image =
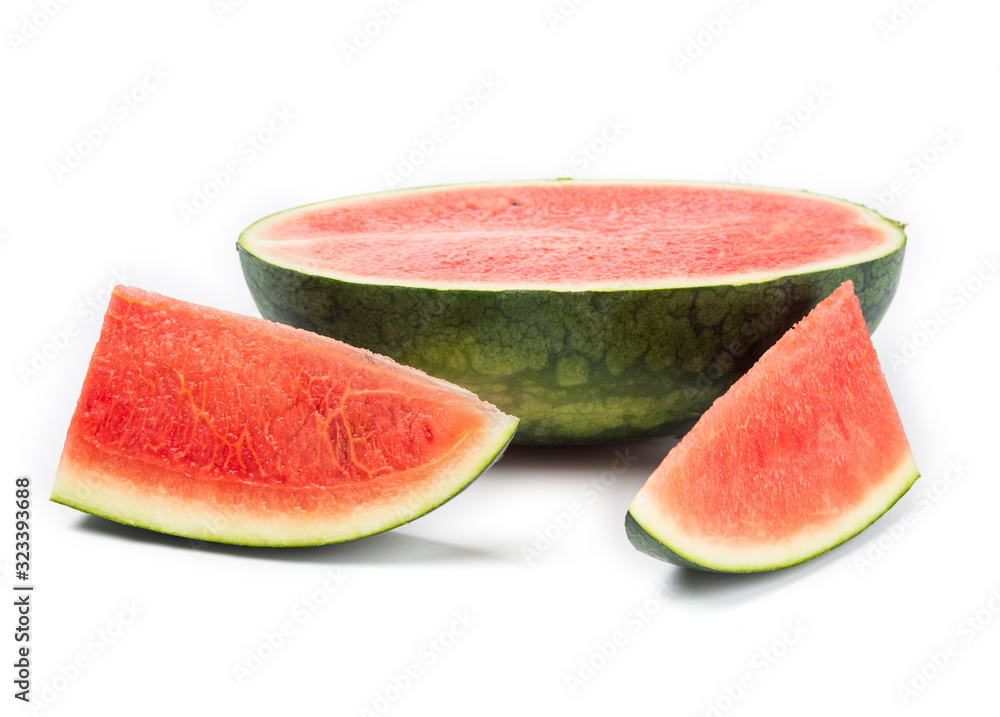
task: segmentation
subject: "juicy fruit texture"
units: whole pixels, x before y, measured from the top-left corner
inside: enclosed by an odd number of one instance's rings
[[[918,475],[903,428],[869,336],[859,305],[849,282],[840,287],[767,351],[750,371],[717,400],[649,478],[630,507],[626,523],[629,538],[638,549],[673,563],[715,571],[744,572],[774,569],[799,563],[837,546],[867,527],[903,495]]]
[[[424,514],[464,488],[501,454],[518,422],[467,391],[370,352],[290,327],[179,301],[135,288],[115,288],[67,436],[52,495],[54,501],[116,521],[192,538],[253,545],[302,545],[346,541],[385,530]]]
[[[712,187],[694,184],[553,182],[516,185],[475,185],[376,195],[350,202],[325,203],[265,219],[244,236],[243,247],[277,263],[337,278],[403,285],[562,289],[613,289],[746,282],[760,275],[799,273],[842,262],[844,256],[884,255],[885,227],[854,205],[802,193]]]
[[[523,419],[515,440],[525,443],[593,443],[683,432],[790,327],[845,279],[854,281],[870,329],[876,326],[895,292],[906,243],[900,225],[849,202],[805,193],[742,186],[659,182],[542,181],[426,188],[349,198],[292,209],[261,220],[243,232],[238,245],[244,276],[263,316],[382,353],[463,386]]]

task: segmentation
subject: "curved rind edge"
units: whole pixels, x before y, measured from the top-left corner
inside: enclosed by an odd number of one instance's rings
[[[84,504],[57,493],[54,487],[49,500],[82,512],[122,524],[168,535],[202,541],[251,547],[304,547],[351,542],[382,533],[413,521],[444,505],[466,489],[500,459],[515,435],[519,421],[517,417],[500,414],[507,426],[498,432],[496,446],[492,453],[484,450],[484,459],[478,466],[471,469],[466,479],[457,485],[442,500],[430,501],[403,519],[376,526],[372,530],[333,539],[274,542],[263,539],[258,540],[234,538],[228,539],[224,536],[194,531],[182,532],[166,530],[156,526],[155,521],[145,521],[141,518],[120,516],[104,512],[96,506]]]
[[[657,537],[655,531],[641,524],[632,513],[631,506],[626,515],[625,526],[628,539],[636,549],[655,558],[678,566],[707,572],[726,573],[751,573],[771,571],[799,565],[834,549],[855,537],[872,525],[894,506],[909,490],[921,474],[915,469],[909,479],[905,481],[900,492],[867,522],[817,552],[781,563],[765,565],[733,567],[722,564],[711,564],[707,561],[697,562],[684,555],[684,551],[667,545]]]
[[[552,184],[567,182],[601,184],[634,184],[714,187],[747,191],[761,191],[800,196],[846,205],[870,217],[876,222],[884,223],[898,234],[898,244],[887,246],[884,253],[848,264],[773,274],[762,278],[748,278],[743,281],[716,283],[694,282],[671,286],[639,286],[637,290],[691,289],[765,283],[773,278],[817,274],[848,266],[867,264],[892,255],[901,250],[906,244],[905,224],[887,217],[865,205],[838,197],[804,190],[796,190],[758,185],[750,185],[703,181],[657,180],[612,180],[559,178],[554,180],[541,179],[516,181],[434,185],[360,194],[314,202],[274,212],[253,222],[240,233],[236,243],[239,250],[247,253],[262,261],[285,270],[327,279],[343,283],[444,291],[455,290],[455,287],[414,284],[375,283],[371,278],[339,276],[327,273],[316,273],[300,267],[286,265],[264,257],[251,250],[253,231],[274,218],[324,206],[355,203],[366,200],[415,193],[481,187],[509,187]],[[547,289],[543,287],[516,287],[508,289],[504,287],[468,285],[457,288],[466,291],[502,291],[506,290],[549,291],[577,291],[577,289]],[[626,287],[582,288],[578,291],[624,291]]]

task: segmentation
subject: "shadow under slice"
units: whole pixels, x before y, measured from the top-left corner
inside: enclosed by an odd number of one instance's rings
[[[449,562],[489,559],[502,561],[502,557],[490,551],[433,540],[394,530],[388,531],[347,542],[313,546],[293,547],[267,547],[238,545],[187,538],[123,524],[95,516],[85,516],[79,524],[81,530],[94,534],[177,549],[191,550],[247,558],[323,564],[387,564]]]

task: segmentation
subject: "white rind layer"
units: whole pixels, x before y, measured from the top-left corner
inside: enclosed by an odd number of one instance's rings
[[[647,533],[677,555],[693,563],[716,570],[730,572],[751,572],[775,569],[800,563],[833,548],[861,532],[889,509],[910,487],[919,475],[912,455],[908,450],[898,464],[866,498],[852,509],[844,512],[839,518],[820,527],[805,530],[778,542],[750,543],[743,539],[725,542],[710,535],[698,535],[685,532],[669,513],[662,511],[648,497],[648,492],[641,491],[629,508],[631,515]]]
[[[508,444],[519,420],[493,409],[494,413],[475,445],[457,445],[454,459],[441,464],[432,480],[373,505],[356,505],[348,512],[336,515],[275,513],[270,515],[251,504],[209,505],[199,501],[191,501],[170,492],[169,483],[184,479],[175,473],[159,490],[142,489],[120,476],[108,475],[93,467],[78,465],[64,453],[56,474],[51,500],[85,512],[125,524],[193,539],[254,546],[288,547],[346,542],[394,528],[423,515],[455,496],[491,465]]]
[[[645,290],[752,284],[771,280],[777,277],[807,274],[867,262],[894,253],[905,243],[905,235],[900,225],[863,206],[841,199],[805,191],[722,183],[650,180],[571,180],[575,184],[599,185],[614,184],[665,186],[695,186],[752,192],[766,192],[808,198],[832,203],[849,208],[865,223],[880,228],[885,239],[882,243],[865,251],[842,255],[833,260],[812,263],[770,272],[747,272],[735,274],[713,274],[649,280],[566,282],[536,282],[526,281],[495,283],[491,282],[450,280],[446,282],[419,281],[411,279],[362,276],[289,261],[287,255],[271,250],[297,243],[315,244],[316,239],[271,241],[265,234],[270,221],[298,212],[314,211],[322,207],[343,204],[357,205],[414,192],[449,191],[457,188],[546,186],[553,184],[555,180],[527,180],[516,182],[481,183],[413,188],[340,198],[297,207],[262,218],[243,231],[238,241],[239,246],[249,253],[269,263],[289,270],[350,283],[444,290],[497,291],[510,290],[542,290],[559,292]]]

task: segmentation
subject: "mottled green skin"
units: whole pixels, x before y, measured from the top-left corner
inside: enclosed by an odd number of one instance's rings
[[[243,273],[262,316],[322,334],[380,353],[466,388],[522,420],[514,442],[534,444],[584,444],[686,432],[703,412],[785,332],[845,280],[852,279],[870,330],[880,321],[896,289],[904,252],[904,244],[897,251],[876,260],[815,273],[780,277],[760,283],[689,288],[568,291],[438,289],[352,283],[275,266],[238,247]]]
[[[629,540],[635,548],[646,554],[669,563],[682,567],[695,569],[707,572],[729,572],[696,563],[680,555],[655,538],[636,521],[631,512],[627,512],[625,522],[626,533]]]

